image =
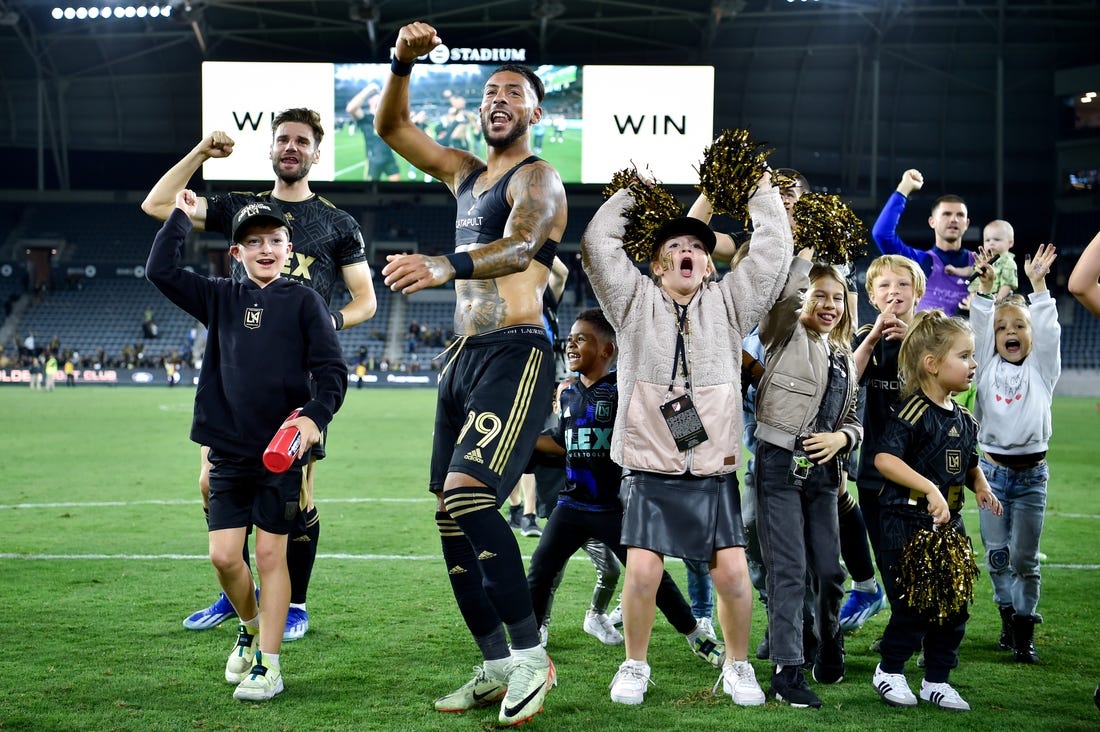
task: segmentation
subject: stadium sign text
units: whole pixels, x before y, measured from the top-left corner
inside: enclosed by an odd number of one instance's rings
[[[98,371],[90,369],[84,369],[74,372],[75,380],[79,382],[92,383],[105,383],[112,384],[119,383],[118,372],[112,369]],[[31,380],[30,370],[26,369],[0,369],[0,383],[14,383],[29,384]],[[56,382],[57,386],[64,386],[65,376],[59,372]]]
[[[418,60],[428,60],[436,64],[442,64],[450,62],[514,62],[525,63],[527,59],[525,48],[499,48],[483,47],[479,48],[459,47],[451,48],[443,43]],[[395,48],[390,48],[390,54],[391,60],[394,56]]]

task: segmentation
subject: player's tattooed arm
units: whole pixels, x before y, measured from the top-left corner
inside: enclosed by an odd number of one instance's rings
[[[474,263],[474,279],[488,279],[526,270],[541,246],[554,232],[555,225],[560,221],[560,227],[564,228],[565,192],[557,172],[547,163],[536,163],[519,168],[510,182],[508,192],[512,202],[512,208],[501,239],[469,251]]]
[[[481,245],[471,245],[460,251],[468,255],[473,266],[459,277],[454,256],[429,256],[418,254],[387,254],[387,263],[382,272],[385,283],[391,290],[408,294],[456,279],[463,281],[484,281],[526,271],[540,248],[550,236],[560,238],[565,226],[566,210],[564,189],[555,170],[545,162],[524,166],[516,172],[509,184],[508,192],[512,208],[501,238]]]

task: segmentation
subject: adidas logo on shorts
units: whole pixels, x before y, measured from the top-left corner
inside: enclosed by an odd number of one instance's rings
[[[465,454],[464,459],[468,461],[475,462],[479,464],[483,464],[484,462],[480,449],[475,447],[474,449]]]

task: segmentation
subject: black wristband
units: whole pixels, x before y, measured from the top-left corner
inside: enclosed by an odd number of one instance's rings
[[[337,310],[337,311],[331,313],[334,323],[335,329],[338,331],[343,329],[344,325],[344,317],[341,311]]]
[[[406,77],[410,75],[415,62],[408,62],[400,61],[395,55],[391,61],[391,73],[396,76],[402,77]]]
[[[471,256],[468,252],[456,252],[445,256],[451,263],[455,271],[455,279],[470,279],[474,271],[474,263]]]

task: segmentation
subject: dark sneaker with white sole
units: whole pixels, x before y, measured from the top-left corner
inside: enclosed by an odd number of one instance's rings
[[[821,700],[810,687],[806,680],[801,667],[792,665],[773,673],[768,695],[773,696],[777,701],[784,702],[795,708],[820,708],[822,704]]]

